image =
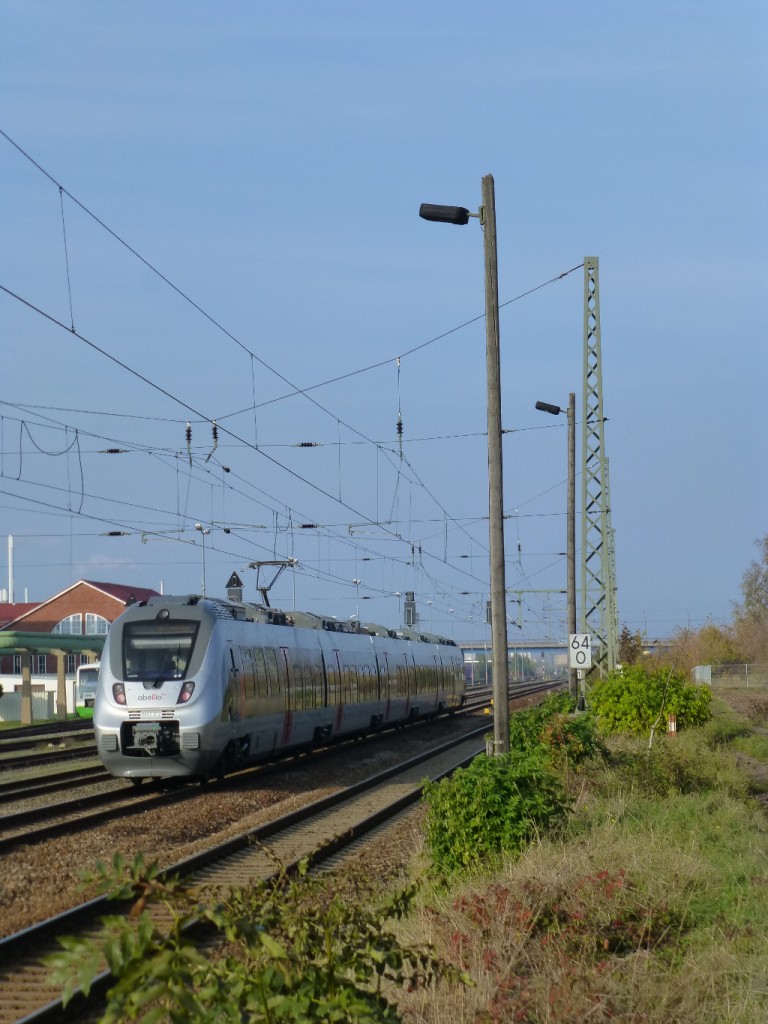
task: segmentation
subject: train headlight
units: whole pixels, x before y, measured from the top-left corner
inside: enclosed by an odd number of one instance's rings
[[[194,690],[195,683],[191,681],[188,681],[183,684],[176,704],[185,703],[191,698]]]
[[[123,683],[115,683],[112,688],[113,696],[116,703],[122,705],[126,705],[127,702],[125,692],[125,688]]]

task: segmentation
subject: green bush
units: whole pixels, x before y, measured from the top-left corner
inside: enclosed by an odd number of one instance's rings
[[[589,707],[597,717],[599,729],[605,733],[624,732],[637,734],[649,732],[661,715],[659,726],[665,732],[667,715],[675,714],[678,729],[702,724],[709,720],[711,695],[709,688],[690,684],[682,674],[660,669],[650,673],[638,666],[630,666],[621,673],[613,673],[593,684],[589,692]]]
[[[564,769],[577,764],[592,756],[605,753],[604,746],[598,736],[596,719],[591,712],[573,714],[574,702],[568,694],[556,694],[537,705],[510,716],[510,750],[519,753],[538,751],[545,755],[556,769]]]
[[[537,749],[544,745],[543,734],[547,725],[554,716],[566,714],[573,709],[573,702],[568,694],[556,694],[525,710],[517,712],[510,716],[509,728],[510,732],[510,751],[525,752]]]
[[[502,853],[516,855],[542,829],[554,825],[564,817],[569,807],[569,800],[543,749],[539,747],[522,753],[517,751],[494,757],[478,756],[468,768],[458,770],[450,777],[436,783],[428,782],[425,787],[424,798],[428,806],[426,840],[435,870],[444,877],[472,869]]]

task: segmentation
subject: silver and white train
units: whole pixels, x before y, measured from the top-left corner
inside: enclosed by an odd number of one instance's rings
[[[451,640],[413,633],[399,634],[371,625],[352,632],[337,622],[302,613],[286,614],[270,608],[197,596],[157,596],[127,608],[112,624],[102,654],[93,722],[100,760],[112,775],[129,779],[220,776],[240,765],[285,751],[319,745],[345,735],[367,733],[385,726],[456,710],[464,701],[465,682],[461,652]]]

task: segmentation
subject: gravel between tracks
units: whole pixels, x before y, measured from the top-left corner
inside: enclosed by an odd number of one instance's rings
[[[5,855],[0,863],[0,935],[8,935],[75,905],[92,894],[81,886],[81,874],[99,860],[110,861],[116,851],[130,859],[139,852],[165,866],[263,823],[333,791],[416,754],[435,741],[434,733],[442,731],[439,724],[435,730],[420,730],[406,736],[394,737],[387,750],[366,750],[362,744],[353,758],[341,754],[324,763],[321,772],[308,761],[306,767],[266,780],[254,779],[252,788],[230,791],[214,784],[200,789],[195,798],[182,804],[151,810],[78,834],[20,848]]]
[[[214,784],[200,789],[196,799],[178,805],[152,810],[75,835],[20,848],[5,855],[0,862],[0,936],[8,935],[75,905],[92,894],[80,884],[83,870],[91,869],[98,860],[109,861],[117,851],[129,859],[141,852],[149,862],[155,860],[164,867],[288,812],[335,789],[356,782],[418,753],[463,729],[460,719],[443,720],[425,728],[394,735],[385,749],[358,746],[356,756],[340,753],[323,764],[320,770],[308,760],[305,767],[268,780],[254,780],[252,788],[229,791]],[[364,855],[367,872],[374,866],[380,877],[391,877],[420,842],[419,808],[388,831],[386,840],[373,840]],[[511,709],[528,706],[538,699],[529,697],[510,702]]]

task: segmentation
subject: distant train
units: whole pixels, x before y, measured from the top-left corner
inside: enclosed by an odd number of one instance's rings
[[[100,665],[97,661],[79,665],[76,670],[75,691],[75,712],[78,717],[87,718],[93,718],[98,677]]]
[[[343,736],[372,732],[385,726],[454,711],[464,702],[465,681],[462,654],[452,640],[411,632],[396,633],[377,626],[346,627],[332,619],[197,596],[156,596],[127,608],[112,624],[102,653],[93,721],[100,760],[111,774],[140,783],[143,778],[200,777],[219,776],[239,766],[286,750],[312,747]]]

